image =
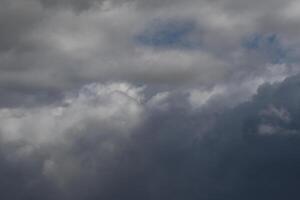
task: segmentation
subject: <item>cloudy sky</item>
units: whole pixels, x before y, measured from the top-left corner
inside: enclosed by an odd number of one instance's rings
[[[300,199],[300,0],[135,0],[0,0],[0,199],[9,200],[198,200],[265,200]]]

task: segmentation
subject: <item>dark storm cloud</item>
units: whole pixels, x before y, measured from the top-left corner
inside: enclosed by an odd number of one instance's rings
[[[299,134],[300,100],[299,90],[300,75],[289,77],[299,71],[300,40],[299,35],[299,2],[292,0],[284,1],[270,0],[256,1],[225,0],[205,1],[189,0],[185,1],[173,0],[85,0],[0,0],[0,199],[25,200],[45,199],[54,200],[96,200],[141,199],[234,200],[299,199],[300,195],[297,188],[300,178],[300,138]]]
[[[7,185],[2,186],[12,188],[0,194],[2,198],[30,199],[34,198],[63,199],[150,199],[205,199],[281,199],[288,196],[292,199],[297,199],[300,195],[298,189],[300,172],[299,147],[300,141],[298,120],[299,116],[299,97],[298,93],[300,82],[299,76],[293,76],[282,83],[272,84],[267,84],[261,87],[251,101],[241,104],[234,108],[219,112],[211,112],[211,109],[199,111],[191,109],[185,96],[169,96],[170,107],[166,110],[148,110],[148,116],[143,125],[134,130],[134,134],[125,140],[108,127],[99,129],[99,124],[90,121],[85,129],[78,130],[74,129],[67,146],[56,146],[55,150],[47,147],[40,150],[38,155],[21,159],[22,166],[3,158],[1,166],[2,172],[8,171],[5,175],[5,180],[10,180]],[[105,144],[112,143],[116,145],[112,152]],[[14,190],[22,191],[22,196],[16,196]],[[59,182],[64,177],[68,177],[66,182]],[[75,133],[83,130],[85,134],[81,135]],[[264,124],[272,129],[263,129]],[[10,155],[8,150],[3,150],[6,155]],[[11,160],[17,155],[12,154]],[[14,174],[20,174],[17,179]],[[41,181],[46,183],[37,185]],[[48,178],[44,179],[45,173]]]
[[[180,108],[173,108],[167,113],[154,113],[142,130],[142,134],[137,136],[136,141],[137,146],[129,164],[128,168],[124,169],[122,178],[117,177],[114,183],[122,181],[122,185],[111,185],[111,199],[121,198],[128,199],[260,199],[281,199],[287,197],[294,199],[299,198],[300,194],[297,188],[300,173],[299,146],[300,139],[298,122],[299,116],[299,95],[297,95],[299,88],[299,75],[286,80],[283,84],[266,85],[260,88],[259,92],[252,101],[238,106],[221,114],[204,113],[199,114]],[[266,133],[261,131],[259,127],[267,122],[271,126],[277,126],[277,131]],[[208,127],[207,131],[203,131],[203,127]],[[288,115],[289,121],[283,116]],[[113,193],[120,190],[121,192]]]
[[[56,199],[63,196],[58,196],[58,190],[57,186],[52,184],[51,182],[44,178],[41,168],[42,167],[43,155],[38,153],[33,156],[34,157],[18,158],[18,159],[11,157],[11,149],[15,149],[15,147],[22,144],[10,145],[6,145],[1,142],[1,151],[0,156],[1,160],[0,165],[0,177],[1,179],[0,184],[1,190],[0,194],[1,198],[15,200],[19,199],[26,200],[33,199],[31,200],[44,199],[48,200],[52,199]]]
[[[118,174],[112,179],[112,183],[107,185],[110,189],[105,193],[100,192],[98,198],[115,199],[224,199],[281,199],[287,196],[293,199],[299,198],[298,186],[300,173],[299,146],[300,141],[298,124],[299,108],[299,97],[294,97],[299,89],[299,76],[288,79],[282,84],[266,85],[260,88],[259,92],[252,101],[241,105],[233,109],[217,115],[210,113],[194,113],[185,108],[176,106],[171,108],[168,112],[154,113],[142,128],[139,133],[134,139],[134,144],[129,151],[124,151],[121,156],[121,164],[117,168]],[[259,132],[259,126],[267,121],[281,127],[280,131],[267,134]],[[284,110],[289,113],[290,121],[286,121],[269,109],[271,105],[276,110]],[[291,102],[290,98],[296,101]],[[261,113],[270,113],[266,115]]]

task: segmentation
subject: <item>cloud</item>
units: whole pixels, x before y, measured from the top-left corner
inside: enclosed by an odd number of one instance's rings
[[[0,0],[0,119],[0,177],[1,199],[58,199],[90,200],[99,199],[150,199],[204,199],[283,199],[287,197],[298,200],[299,170],[299,75],[293,76],[299,73],[299,16],[297,12],[298,3],[294,1],[264,0],[260,1],[230,0],[215,1],[141,0],[60,0]]]
[[[105,85],[93,84],[84,87],[76,93],[73,92],[69,94],[58,104],[34,107],[22,108],[4,108],[0,109],[0,127],[1,144],[4,148],[6,159],[11,160],[10,166],[19,163],[32,165],[38,171],[27,177],[24,184],[30,184],[35,178],[30,176],[37,176],[37,182],[44,181],[58,190],[65,189],[75,181],[80,180],[85,173],[95,173],[99,166],[92,167],[93,163],[84,162],[90,152],[91,159],[96,159],[96,164],[102,162],[103,168],[108,167],[114,156],[122,144],[129,140],[133,128],[138,127],[143,120],[144,110],[141,104],[143,99],[141,94],[142,88],[136,87],[126,83],[114,83]],[[87,151],[81,152],[74,154],[77,148],[85,148]],[[31,192],[25,185],[23,189],[31,196]],[[19,168],[21,174],[27,169]],[[86,149],[90,144],[91,150]],[[23,187],[18,185],[13,187]],[[37,164],[34,162],[37,158]],[[46,193],[50,192],[48,188]],[[50,194],[49,198],[53,198]]]
[[[172,21],[162,22],[159,20],[155,20],[152,26],[149,27],[140,34],[136,36],[137,43],[139,43],[146,46],[162,48],[183,48],[190,49],[199,48],[199,42],[196,37],[193,42],[192,36],[196,34],[195,31],[195,24],[191,21],[186,20],[180,21],[182,20],[176,21],[177,20]]]
[[[100,85],[94,84],[86,86],[80,90],[76,96],[67,97],[58,105],[53,105],[30,108],[4,108],[0,110],[1,126],[1,130],[3,142],[12,142],[16,140],[24,140],[30,142],[34,145],[42,143],[56,142],[65,136],[64,134],[68,132],[83,132],[93,122],[97,123],[101,126],[103,130],[107,129],[127,131],[132,127],[136,125],[141,118],[142,109],[139,104],[142,98],[139,95],[141,88],[133,88],[129,85],[124,83],[116,83],[109,85]]]
[[[282,5],[279,1],[272,5],[272,10],[265,7],[266,1],[254,5],[243,2],[229,1],[211,3],[206,1],[195,2],[191,0],[186,3],[163,1],[164,2],[128,1],[121,2],[113,1],[56,1],[52,2],[31,0],[25,3],[16,1],[2,1],[2,22],[4,28],[1,32],[1,45],[2,49],[0,57],[1,69],[0,83],[1,87],[11,90],[62,90],[75,89],[92,82],[119,81],[147,84],[176,84],[182,85],[191,83],[211,86],[239,78],[242,83],[250,75],[264,75],[268,73],[265,67],[272,63],[277,63],[290,65],[295,64],[298,53],[297,41],[291,34],[289,29],[276,30],[272,28],[266,29],[269,25],[278,21],[264,21],[267,17],[265,11],[275,18],[284,11],[277,12]],[[258,34],[261,38],[260,48],[251,50],[243,48],[243,40],[254,34]],[[272,35],[277,37],[272,44],[266,42]],[[239,13],[249,8],[244,16]],[[295,24],[291,19],[285,24]],[[74,10],[69,7],[83,7]],[[266,8],[263,12],[260,7]],[[259,25],[264,22],[266,26]],[[156,5],[150,8],[150,4]]]
[[[181,199],[185,197],[192,199],[217,199],[221,198],[244,199],[280,199],[288,194],[297,197],[297,184],[299,169],[299,129],[297,121],[299,115],[297,90],[299,85],[299,76],[294,76],[280,83],[266,84],[258,89],[258,93],[249,101],[230,108],[219,110],[208,109],[196,110],[189,104],[189,97],[179,92],[161,92],[146,98],[145,88],[131,85],[126,83],[98,84],[87,85],[78,91],[67,94],[61,104],[24,109],[1,109],[1,119],[2,171],[8,170],[26,177],[19,181],[10,174],[6,175],[13,180],[11,188],[20,188],[26,198],[43,198],[45,194],[50,199],[86,199],[147,198],[151,199],[166,198]],[[8,191],[0,195],[4,198],[22,198]],[[210,98],[219,99],[221,94]],[[39,191],[33,195],[34,190]]]

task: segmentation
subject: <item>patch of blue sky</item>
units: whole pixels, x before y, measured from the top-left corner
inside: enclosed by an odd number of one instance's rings
[[[158,48],[176,48],[191,49],[195,49],[200,47],[200,41],[196,33],[197,27],[195,22],[190,20],[154,20],[151,24],[146,27],[145,30],[135,36],[135,40],[138,44],[151,47]]]
[[[274,33],[270,34],[254,34],[247,38],[243,40],[242,45],[245,48],[250,51],[254,51],[264,57],[271,62],[276,64],[281,63],[287,63],[292,62],[293,59],[290,55],[291,49],[290,49],[283,45],[278,35]]]

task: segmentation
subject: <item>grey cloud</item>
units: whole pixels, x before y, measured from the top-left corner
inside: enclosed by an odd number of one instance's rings
[[[2,49],[0,57],[1,71],[0,85],[4,88],[8,88],[12,86],[20,88],[61,90],[74,89],[90,82],[120,81],[120,80],[150,84],[162,84],[177,85],[193,83],[207,85],[213,85],[239,79],[242,81],[247,78],[249,74],[256,76],[267,74],[266,65],[277,60],[279,49],[288,50],[283,63],[291,64],[297,64],[296,58],[298,54],[296,38],[289,33],[292,29],[288,28],[289,24],[294,24],[294,20],[287,17],[284,10],[289,8],[290,2],[286,2],[285,7],[280,3],[271,5],[282,11],[276,13],[269,10],[272,22],[261,20],[266,18],[264,13],[255,7],[267,2],[256,3],[253,8],[244,2],[239,3],[230,1],[212,3],[204,1],[199,2],[191,1],[185,4],[178,2],[141,1],[130,4],[123,2],[115,6],[115,4],[97,7],[90,1],[50,1],[56,6],[47,6],[49,2],[40,3],[33,0],[27,2],[15,1],[1,1],[3,11],[1,19],[4,29],[0,32],[2,36],[0,40]],[[167,49],[154,49],[150,46],[144,46],[135,41],[135,36],[140,35],[146,30],[156,33],[159,28],[151,26],[153,20],[183,22],[188,18],[193,24],[194,30],[183,38],[170,38],[174,31],[163,37],[171,43]],[[243,49],[242,43],[244,39],[254,34],[271,35],[276,33],[281,46],[276,47],[275,52],[267,53],[273,46],[251,51]],[[276,30],[267,27],[273,23],[277,26],[277,21],[272,20],[273,16],[287,22],[284,29]],[[193,51],[175,44],[186,44],[186,40],[190,44],[201,44]],[[228,8],[238,10],[247,8],[248,12],[254,15],[239,15]],[[67,8],[64,4],[82,8],[86,11],[78,12]],[[154,8],[134,6],[148,3],[158,5]],[[295,36],[299,32],[294,28]],[[150,37],[161,37],[155,34]]]
[[[56,102],[60,102],[63,96],[61,92],[60,91],[50,90],[45,91],[45,90],[40,91],[35,89],[31,90],[26,90],[22,88],[20,92],[20,88],[16,88],[18,89],[4,89],[0,90],[0,94],[1,98],[0,103],[0,108],[8,108],[21,106],[22,107],[32,107],[44,105],[53,104]]]
[[[82,129],[70,129],[70,133],[67,137],[67,143],[56,143],[52,145],[40,146],[38,151],[33,150],[33,154],[26,154],[28,148],[21,148],[23,143],[9,149],[6,145],[2,151],[5,155],[34,169],[36,174],[29,173],[26,167],[4,159],[2,165],[3,171],[15,169],[15,173],[27,174],[23,181],[13,183],[12,188],[20,188],[24,195],[23,199],[29,198],[70,199],[152,199],[170,198],[177,199],[187,198],[192,199],[281,199],[286,196],[296,200],[299,196],[297,186],[299,182],[299,127],[297,121],[299,113],[298,105],[299,97],[296,92],[299,88],[299,76],[294,76],[281,83],[267,84],[261,87],[251,101],[239,105],[231,109],[217,110],[206,109],[197,111],[190,107],[187,96],[177,93],[169,96],[166,101],[170,104],[167,109],[155,109],[148,107],[146,120],[132,130],[129,137],[122,135],[123,130],[113,129],[100,123],[94,118],[89,118],[85,121],[80,122],[89,125]],[[265,122],[280,127],[280,131],[273,134],[261,134],[258,127]],[[26,187],[32,180],[42,181],[46,184],[32,185],[32,189]],[[9,191],[1,194],[3,198],[13,197],[14,193]],[[283,120],[282,113],[288,113],[290,120]],[[89,91],[82,91],[84,95],[94,95]],[[8,177],[12,180],[16,180],[13,175],[8,173]],[[31,197],[36,189],[38,197]],[[133,87],[129,95],[135,95]],[[98,105],[93,99],[90,105]],[[100,93],[100,102],[105,102],[103,98]]]
[[[35,29],[37,24],[44,19],[44,14],[42,8],[34,1],[30,0],[25,2],[23,1],[10,1],[4,0],[0,2],[1,7],[0,10],[0,24],[2,28],[0,34],[0,46],[1,58],[5,52],[18,50],[21,51],[27,51],[33,48],[34,44],[29,41],[25,41],[26,35],[30,33],[32,29]]]
[[[281,84],[267,85],[263,86],[251,102],[240,105],[221,114],[203,113],[194,113],[182,108],[172,108],[169,112],[159,113],[154,113],[145,126],[141,129],[142,134],[137,136],[137,157],[132,156],[132,165],[125,169],[121,178],[117,177],[114,183],[125,179],[125,185],[111,185],[111,198],[140,199],[140,198],[153,199],[169,198],[178,199],[277,199],[281,199],[288,195],[293,199],[297,199],[299,195],[297,188],[299,173],[299,128],[294,127],[297,122],[298,111],[297,105],[289,103],[291,98],[296,100],[294,91],[298,89],[299,77],[293,77]],[[283,129],[272,135],[261,135],[257,129],[261,119],[259,116],[262,110],[267,109],[271,104],[279,107],[283,107],[291,113],[291,120],[287,125],[272,121]],[[285,134],[293,128],[293,134]],[[201,128],[211,125],[207,130]],[[288,91],[282,96],[282,90]],[[113,191],[123,191],[117,193]]]
[[[70,7],[75,9],[79,11],[85,10],[90,8],[92,6],[99,2],[100,3],[104,1],[100,0],[86,0],[88,1],[80,0],[65,0],[61,1],[57,0],[52,1],[50,0],[40,0],[40,1],[45,7],[54,6],[60,8],[58,7],[63,7],[67,8]]]
[[[132,3],[136,4],[139,8],[147,9],[152,8],[158,8],[167,6],[181,2],[177,0],[167,0],[159,1],[153,0],[155,1],[135,0],[108,0],[110,1],[104,0],[61,0],[63,1],[55,0],[54,1],[48,0],[39,0],[42,4],[43,5],[47,7],[62,7],[75,9],[75,11],[84,11],[89,9],[93,7],[94,6],[101,6],[107,2],[112,3],[115,5],[121,5],[125,3]]]
[[[299,17],[297,1],[239,1],[235,0],[215,1],[169,1],[139,1],[65,0],[61,1],[37,0],[1,0],[0,5],[0,76],[0,199],[28,199],[85,199],[89,200],[100,199],[108,200],[123,199],[192,199],[214,200],[227,199],[299,199],[299,124],[299,76],[290,76],[299,72]],[[197,48],[187,48],[187,44],[197,44]],[[137,41],[137,36],[144,36],[144,42]],[[163,22],[157,26],[152,26],[155,20]],[[155,41],[157,45],[149,44],[147,40]],[[175,35],[183,30],[183,34]]]

